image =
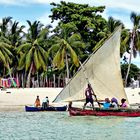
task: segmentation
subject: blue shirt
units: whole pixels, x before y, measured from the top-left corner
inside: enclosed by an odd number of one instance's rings
[[[103,102],[103,107],[106,109],[110,108],[110,106],[111,104],[106,102],[104,104]]]

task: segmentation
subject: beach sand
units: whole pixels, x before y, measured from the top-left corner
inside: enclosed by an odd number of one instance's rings
[[[40,99],[41,102],[46,96],[48,96],[50,103],[51,103],[60,92],[63,89],[61,88],[9,88],[5,90],[1,90],[0,93],[0,111],[23,111],[25,105],[29,105],[33,106],[37,95],[39,95]],[[56,105],[54,104],[53,104],[54,106]]]
[[[33,106],[37,95],[39,95],[41,101],[47,96],[48,96],[50,103],[50,104],[54,106],[68,104],[66,103],[55,104],[51,102],[55,99],[55,98],[60,92],[63,89],[61,88],[18,88],[9,88],[5,90],[0,90],[0,111],[24,111],[24,109],[25,105],[29,105]],[[125,89],[129,103],[130,104],[140,104],[140,88],[134,88],[136,89],[129,88],[125,88]],[[83,103],[82,104],[83,106]]]
[[[140,104],[140,88],[133,88],[135,89],[131,88],[125,88],[125,91],[130,105],[131,104]]]

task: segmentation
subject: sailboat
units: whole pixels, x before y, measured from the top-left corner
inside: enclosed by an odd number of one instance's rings
[[[85,95],[84,93],[88,83],[91,85],[94,92],[97,96],[98,100],[103,100],[107,97],[111,99],[113,97],[117,98],[119,102],[124,97],[129,105],[129,103],[124,89],[123,82],[121,75],[120,62],[120,42],[121,30],[121,26],[119,26],[110,37],[106,40],[102,46],[92,53],[89,57],[81,66],[78,71],[58,95],[55,99],[54,102],[73,102],[85,100]],[[71,116],[87,115],[100,116],[123,116],[136,117],[140,116],[140,110],[136,109],[121,109],[123,108],[116,109],[112,108],[108,109],[99,108],[91,109],[85,109],[72,107],[68,109]]]

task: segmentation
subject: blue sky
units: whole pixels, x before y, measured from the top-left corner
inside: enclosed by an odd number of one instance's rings
[[[53,2],[58,3],[61,1],[59,0],[0,0],[0,19],[3,19],[1,18],[9,16],[13,17],[13,20],[19,21],[21,25],[26,25],[27,29],[28,28],[27,25],[26,20],[34,21],[37,20],[41,21],[44,25],[50,24],[51,20],[47,16],[51,14],[51,8],[50,3]],[[84,4],[88,4],[91,6],[106,6],[106,8],[103,14],[102,14],[106,19],[110,16],[115,17],[113,18],[121,20],[124,24],[126,28],[132,29],[132,25],[133,26],[130,20],[130,13],[133,11],[140,14],[139,5],[140,7],[140,0],[64,0],[67,2],[72,2]],[[133,59],[133,62],[139,66],[140,68],[140,57],[135,58],[137,59]],[[54,27],[57,23],[57,22],[53,24]]]

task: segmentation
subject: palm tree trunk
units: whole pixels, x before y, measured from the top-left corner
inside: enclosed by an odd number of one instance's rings
[[[14,87],[16,87],[16,84],[12,77],[12,76],[11,72],[10,67],[8,62],[7,66],[9,73],[10,77]]]
[[[22,73],[22,78],[21,76],[22,80],[22,88],[24,88],[24,73]]]
[[[19,75],[17,71],[16,76],[17,82],[17,86],[19,89],[20,84],[19,79]]]
[[[61,87],[60,82],[61,75],[59,75],[58,78],[58,87]]]
[[[33,62],[30,67],[29,73],[28,73],[26,86],[27,87],[29,88],[30,86],[30,82],[31,74],[33,67]]]
[[[56,86],[56,82],[55,84],[56,77],[54,73],[53,76],[53,81],[54,85],[53,83],[55,89]]]
[[[66,81],[66,85],[69,81],[69,72],[68,59],[67,54],[65,55],[66,59],[66,67],[67,76],[66,79],[67,77]]]
[[[39,87],[39,75],[37,71],[37,87]]]
[[[127,87],[127,82],[130,70],[131,63],[133,52],[134,40],[135,36],[135,32],[133,32],[130,45],[131,49],[130,50],[130,58],[129,59],[127,72],[125,80],[125,87]]]

